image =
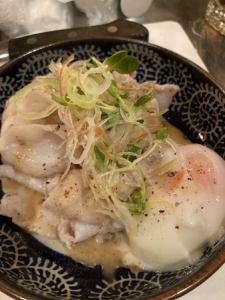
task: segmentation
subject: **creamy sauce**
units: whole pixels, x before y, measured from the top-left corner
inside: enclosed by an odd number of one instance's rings
[[[165,124],[166,128],[167,127],[169,135],[173,141],[174,140],[177,144],[183,145],[190,144],[191,142],[181,131],[169,123],[167,121]]]
[[[48,247],[49,247],[59,252],[69,256],[75,260],[90,266],[94,266],[98,264],[102,265],[104,274],[109,278],[111,278],[115,270],[118,266],[128,266],[133,269],[138,270],[138,262],[137,261],[130,251],[123,234],[115,234],[112,238],[99,243],[97,242],[95,237],[89,239],[85,241],[75,244],[71,249],[67,249],[60,241],[35,233],[34,236],[36,238]],[[37,220],[37,212],[43,200],[43,195],[32,191],[11,180],[5,179],[3,181],[3,190],[8,193],[11,193],[17,191],[24,196],[25,210],[25,215],[30,216],[28,226],[26,226],[27,230],[32,232],[32,228],[34,228],[35,222],[35,216]],[[183,134],[181,131],[168,123],[166,123],[170,137],[179,144],[189,144],[190,142]]]
[[[75,259],[76,259],[86,264],[90,265],[101,264],[106,274],[110,276],[112,271],[115,270],[116,267],[124,265],[123,258],[122,260],[123,255],[121,252],[121,241],[114,236],[114,238],[109,240],[105,240],[104,242],[100,243],[96,243],[96,238],[92,238],[80,243],[77,243],[72,249],[68,251],[68,255]]]
[[[113,277],[114,272],[117,267],[122,267],[122,266],[131,268],[133,270],[140,270],[137,266],[138,262],[132,254],[129,249],[129,248],[124,240],[123,234],[118,234],[114,235],[112,239],[106,240],[101,243],[97,242],[95,237],[89,239],[85,241],[75,244],[71,249],[67,249],[59,240],[52,240],[46,237],[35,234],[34,233],[34,237],[47,246],[53,249],[58,252],[68,256],[79,262],[92,267],[97,265],[101,265],[103,270],[104,275],[109,279]]]

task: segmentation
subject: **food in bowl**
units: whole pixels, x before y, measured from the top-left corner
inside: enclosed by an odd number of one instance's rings
[[[193,262],[200,256],[204,247],[223,233],[223,223],[225,215],[225,188],[223,184],[225,173],[225,162],[214,152],[206,147],[191,143],[181,133],[166,122],[163,117],[179,87],[171,84],[160,85],[150,81],[139,83],[135,80],[135,71],[139,62],[135,57],[128,55],[126,51],[120,51],[101,62],[93,57],[87,60],[77,61],[70,57],[64,61],[52,62],[49,67],[50,73],[46,76],[37,77],[8,100],[3,116],[0,143],[0,149],[3,163],[0,167],[0,174],[5,194],[1,200],[0,213],[12,218],[13,222],[19,225],[53,248],[63,252],[88,265],[100,264],[109,272],[120,266],[146,270],[169,270],[176,269]]]

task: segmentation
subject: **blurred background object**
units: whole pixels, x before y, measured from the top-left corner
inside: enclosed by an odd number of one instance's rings
[[[72,27],[74,22],[74,15],[69,6],[64,4],[59,1],[55,0],[0,0],[0,27],[4,34],[11,38],[16,37],[23,35],[40,32],[68,28]]]
[[[129,0],[121,0],[121,10],[123,14],[127,17],[132,18],[136,18],[142,16],[149,8],[152,2],[152,0],[141,0],[137,1]]]
[[[89,0],[74,0],[75,3],[77,8],[84,13],[85,13],[88,19],[88,24],[91,25],[95,25],[107,23],[116,20],[118,17],[119,0],[91,0],[91,4]]]
[[[224,36],[210,26],[205,18],[208,4],[214,1],[220,1],[222,4],[225,0],[150,0],[19,0],[0,0],[0,39],[0,64],[6,57],[5,50],[7,47],[6,39],[12,38],[23,35],[46,31],[69,28],[74,28],[87,26],[95,24],[101,24],[110,22],[116,19],[123,19],[127,18],[142,24],[149,24],[148,28],[150,32],[150,42],[151,40],[151,24],[169,21],[177,22],[182,27],[211,74],[221,83],[225,86],[225,75],[223,63],[225,60],[225,40]],[[167,39],[171,38],[172,42],[176,36],[169,36],[166,32],[162,33],[159,25],[159,34],[167,35]]]
[[[225,0],[209,0],[209,1],[206,13],[206,19],[209,24],[215,29],[222,34],[225,35]]]

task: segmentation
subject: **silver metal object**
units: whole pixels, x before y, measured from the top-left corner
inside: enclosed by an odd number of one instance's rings
[[[8,45],[8,40],[4,40],[6,41],[1,41],[0,44],[0,66],[4,64],[9,60]]]

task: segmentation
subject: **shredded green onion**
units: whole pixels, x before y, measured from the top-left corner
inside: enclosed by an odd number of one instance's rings
[[[130,217],[130,225],[135,219],[134,215],[139,215],[146,210],[146,183],[144,179],[143,170],[144,160],[152,155],[156,148],[165,143],[169,144],[167,129],[160,122],[157,103],[152,101],[152,93],[154,83],[140,85],[130,75],[122,76],[111,71],[115,71],[121,74],[130,74],[138,68],[138,60],[126,51],[120,51],[109,57],[103,62],[94,57],[88,60],[75,62],[73,57],[70,57],[63,62],[59,61],[50,63],[50,75],[38,77],[14,95],[17,113],[24,118],[30,120],[38,120],[50,116],[56,111],[53,120],[58,118],[59,122],[65,126],[65,144],[66,151],[65,156],[68,160],[68,165],[65,173],[69,171],[71,163],[81,165],[83,174],[102,210],[110,214],[115,214],[123,223],[123,216]],[[120,197],[117,186],[123,175],[135,177],[135,187],[139,187],[131,194],[127,194],[127,199]],[[149,171],[158,175],[171,168],[172,162]],[[32,98],[35,92],[38,96],[38,102]],[[133,183],[131,179],[131,187]]]
[[[133,192],[131,196],[132,205],[129,209],[132,214],[142,214],[146,207],[146,199],[141,190],[137,190]]]
[[[102,117],[103,121],[105,118],[106,122],[105,121],[104,126],[106,129],[110,129],[114,127],[122,120],[121,117],[120,113],[119,111],[111,112],[106,112],[106,111],[102,113]]]
[[[137,145],[133,144],[129,144],[128,143],[126,152],[128,152],[131,154],[127,154],[123,155],[124,158],[131,162],[133,162],[141,153],[142,155],[143,149]]]
[[[142,106],[148,102],[148,101],[152,99],[152,96],[150,95],[144,95],[140,97],[139,97],[137,101],[136,101],[134,105],[137,107]]]
[[[98,171],[105,171],[107,167],[109,162],[106,158],[105,156],[96,145],[94,148],[96,160],[95,162],[95,166]]]
[[[166,139],[168,135],[168,131],[166,127],[159,127],[161,128],[157,128],[155,132],[156,139],[161,140],[162,140]]]

